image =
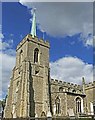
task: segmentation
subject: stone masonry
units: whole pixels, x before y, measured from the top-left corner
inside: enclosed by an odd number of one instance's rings
[[[4,115],[5,118],[13,118],[22,117],[24,118],[29,117],[33,117],[37,116],[39,117],[46,116],[49,111],[54,116],[74,116],[78,114],[81,115],[91,115],[95,114],[95,80],[93,83],[85,84],[85,81],[83,77],[83,84],[81,85],[74,84],[63,81],[55,80],[50,78],[49,59],[49,50],[50,46],[49,42],[45,41],[41,39],[39,41],[37,37],[32,37],[32,35],[28,34],[19,44],[17,47],[16,52],[16,64],[12,72],[11,80],[10,81],[10,85],[8,89],[8,95],[5,108]]]

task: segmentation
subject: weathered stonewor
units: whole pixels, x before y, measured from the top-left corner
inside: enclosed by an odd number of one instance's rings
[[[10,81],[10,85],[8,89],[8,95],[4,112],[4,117],[7,118],[18,118],[22,117],[23,118],[32,117],[39,116],[37,117],[47,116],[48,112],[54,117],[59,117],[64,116],[68,117],[69,116],[92,115],[95,114],[95,81],[86,85],[84,78],[82,78],[82,85],[79,85],[71,83],[66,82],[66,80],[64,81],[53,79],[50,78],[49,57],[49,50],[50,46],[49,42],[45,42],[44,40],[40,39],[40,40],[36,37],[32,37],[29,33],[19,44],[17,47],[16,52],[16,64],[12,72],[11,80]]]
[[[13,70],[12,77],[11,76],[10,86],[8,92],[8,96],[6,104],[4,117],[9,118],[14,117],[22,117],[24,118],[33,116],[31,117],[33,117],[37,114],[40,117],[43,112],[46,115],[50,108],[49,101],[48,84],[49,72],[49,49],[50,47],[48,42],[43,42],[45,41],[39,40],[36,36],[34,40],[30,34],[23,39],[17,47],[16,52],[16,64]]]

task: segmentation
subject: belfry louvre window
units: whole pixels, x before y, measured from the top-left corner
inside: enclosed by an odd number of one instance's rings
[[[39,51],[37,47],[34,51],[34,63],[37,63],[38,61]]]
[[[55,101],[56,107],[56,114],[59,114],[60,112],[60,100],[58,96]]]

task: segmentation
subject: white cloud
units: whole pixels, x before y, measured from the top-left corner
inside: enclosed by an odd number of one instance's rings
[[[4,54],[11,55],[11,56],[15,56],[16,52],[15,50],[10,48],[10,49],[4,51]]]
[[[91,81],[93,81],[93,65],[91,64],[87,64],[80,59],[76,57],[64,57],[54,62],[52,62],[50,63],[51,73],[51,77],[59,80],[63,80],[69,82],[78,83],[76,84],[81,84],[82,80],[82,77],[85,77],[87,83]]]
[[[13,55],[15,56],[15,52],[16,53],[14,49],[12,49],[13,43],[13,39],[6,40],[8,41],[6,42],[7,41],[2,39],[5,39],[3,34],[1,32],[0,35],[0,52],[1,50],[4,54]]]
[[[37,22],[39,25],[39,29],[42,30],[46,31],[49,34],[55,36],[62,36],[67,35],[71,36],[77,34],[77,33],[81,33],[82,37],[81,38],[83,42],[86,47],[89,46],[93,46],[93,42],[90,38],[89,40],[88,38],[90,32],[93,36],[93,3],[87,3],[78,2],[80,3],[75,2],[71,3],[73,2],[65,3],[67,2],[59,3],[61,2],[57,3],[53,2],[54,3],[48,2],[41,2],[37,3],[36,1],[34,2],[31,0],[28,2],[25,0],[20,0],[20,4],[21,3],[29,8],[32,8],[36,7],[37,9],[36,14],[37,18]]]
[[[94,39],[95,41],[94,36],[90,35],[89,35],[86,37],[85,37],[82,35],[80,35],[80,40],[82,40],[85,47],[86,45],[86,47],[93,46],[94,48]]]
[[[28,2],[94,2],[94,0],[27,0],[27,3]],[[19,0],[0,0],[3,2],[18,2]],[[25,2],[23,1],[26,1],[26,0],[21,0],[21,1]]]
[[[8,84],[9,84],[12,71],[12,70],[15,65],[15,56],[8,55],[0,52],[0,57],[2,57],[2,62],[3,60],[2,65],[2,71],[1,69],[2,73],[2,78],[1,76],[0,81],[2,81],[2,92],[5,93],[6,93],[6,92],[8,88]]]
[[[0,33],[0,49],[2,49],[2,41],[4,37],[2,33]]]
[[[45,3],[46,2],[38,3],[33,3],[32,0],[30,0],[31,2],[31,3],[26,0],[20,0],[21,3],[29,8],[31,8],[36,7],[37,9],[36,11],[37,21],[40,25],[40,29],[44,29],[48,34],[56,36],[59,35],[57,36],[69,35],[73,35],[78,33],[82,33],[83,35],[87,37],[89,33],[93,33],[93,3],[87,3],[78,2],[80,3],[74,2],[64,3],[53,3],[49,2]]]
[[[0,56],[0,75],[1,77],[0,78],[2,78],[2,56]],[[0,49],[2,49],[2,40],[4,37],[2,33],[0,33]],[[0,100],[2,97],[2,80],[0,80]],[[1,26],[0,25],[0,27],[1,27]],[[0,29],[0,31],[1,31],[1,30]]]
[[[27,0],[27,2],[93,2],[95,0]],[[26,2],[26,0],[19,0],[22,2]]]
[[[1,32],[0,35],[0,42],[4,37],[2,33]]]
[[[86,41],[85,45],[88,46],[93,46],[93,38],[88,38]]]
[[[10,49],[12,46],[13,45],[13,40],[12,39],[8,40],[8,42],[1,41],[1,43],[0,44],[2,45],[2,50]],[[1,51],[1,48],[0,48]],[[1,44],[2,43],[2,44]]]
[[[84,46],[88,47],[91,46],[95,47],[95,36],[89,35],[85,38],[83,36],[80,36],[80,38],[83,37],[82,38],[84,45]]]
[[[16,52],[13,48],[12,50],[13,42],[13,40],[9,40],[8,42],[2,42],[2,48],[0,49],[3,53],[8,55],[15,56]]]
[[[12,49],[13,41],[14,40],[9,40],[8,42],[4,42],[3,38],[4,39],[5,39],[3,34],[1,32],[0,35],[0,77],[1,75],[0,80],[0,99],[2,99],[2,94],[6,94],[6,93],[10,79],[11,72],[13,67],[15,64],[15,50]]]

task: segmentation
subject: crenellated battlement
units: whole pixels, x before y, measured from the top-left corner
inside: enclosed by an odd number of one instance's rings
[[[50,45],[48,41],[44,41],[43,39],[37,39],[39,38],[35,36],[34,39],[31,34],[29,34],[24,38],[23,39],[19,44],[20,45],[18,45],[16,50],[17,50],[27,41],[31,41],[38,44],[38,45],[42,45],[46,47],[50,48]]]
[[[55,79],[51,79],[51,84],[56,84],[61,85],[59,84],[64,85],[65,85],[69,87],[70,86],[78,88],[83,86],[81,85],[72,83],[59,80]],[[85,87],[90,87],[95,86],[95,81],[91,82],[87,83],[89,84],[85,84]]]
[[[56,84],[58,88],[58,92],[63,92],[61,91],[66,92],[77,94],[83,94],[82,86],[77,84],[75,84],[68,82],[58,80],[54,79],[51,79],[51,85],[55,85],[56,87]]]
[[[59,90],[58,91],[59,93],[60,91],[63,92],[61,91],[66,92],[77,94],[83,94],[83,95],[86,93],[83,93],[83,85],[74,84],[69,82],[62,81],[54,79],[51,79],[51,85],[53,85],[57,86]],[[85,84],[85,90],[88,89],[95,87],[95,81],[91,82],[87,84]]]
[[[39,44],[43,45],[44,46],[50,47],[50,45],[48,41],[44,41],[43,39],[38,39],[38,37],[33,38],[31,34],[28,34],[27,37],[29,40],[29,41],[36,42]]]
[[[17,46],[16,51],[26,42],[26,37],[24,38],[23,39]]]
[[[73,87],[78,88],[82,87],[80,85],[67,82],[61,81],[62,80],[51,79],[51,84],[56,84],[68,87]]]
[[[49,43],[46,39],[45,41],[42,39],[37,40],[41,43],[43,43],[47,45],[49,45]]]
[[[91,82],[87,83],[89,84],[85,84],[85,88],[90,88],[95,87],[95,81]]]

